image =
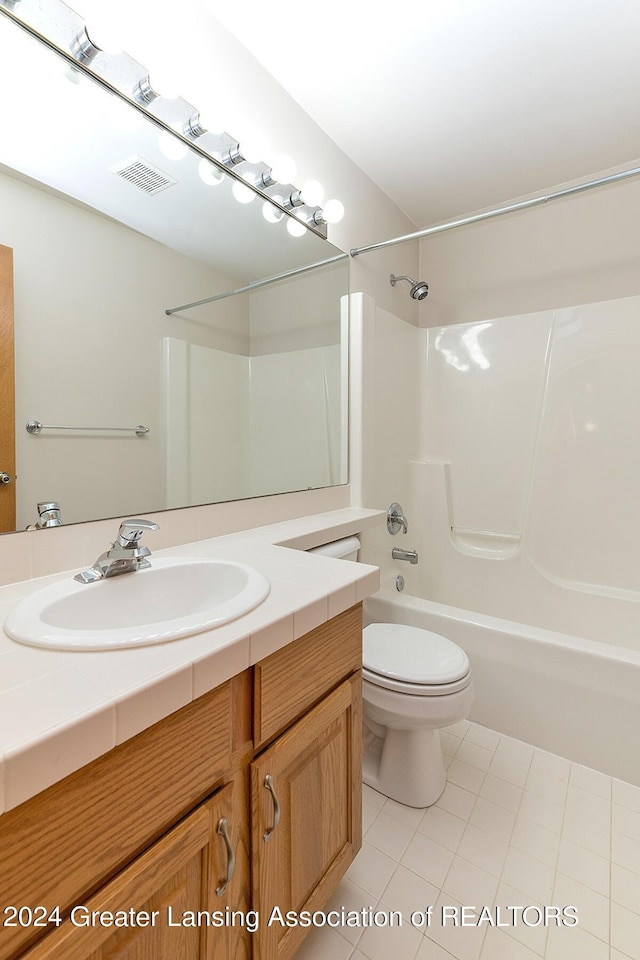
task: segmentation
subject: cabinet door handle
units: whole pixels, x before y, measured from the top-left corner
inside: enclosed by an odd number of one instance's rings
[[[217,827],[217,834],[222,837],[225,844],[227,856],[227,865],[226,876],[221,880],[216,890],[216,895],[220,897],[223,896],[234,874],[236,861],[228,830],[228,822],[226,818],[221,818]]]
[[[275,790],[273,776],[270,774],[266,774],[264,782],[264,787],[268,790],[271,795],[273,803],[273,825],[264,833],[263,838],[266,843],[268,841],[279,824],[281,812],[280,803],[277,794]]]

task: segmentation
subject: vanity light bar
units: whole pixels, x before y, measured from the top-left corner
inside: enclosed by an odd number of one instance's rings
[[[226,133],[213,133],[201,127],[199,111],[182,98],[166,99],[152,87],[148,71],[137,61],[124,52],[109,54],[92,42],[83,19],[61,0],[0,0],[0,14],[6,16],[43,44],[54,50],[72,65],[146,116],[159,128],[172,134],[209,162],[323,238],[327,237],[327,227],[320,207],[303,204],[299,190],[294,185],[277,183],[271,175],[271,168],[265,163],[251,163],[242,155],[240,142]]]

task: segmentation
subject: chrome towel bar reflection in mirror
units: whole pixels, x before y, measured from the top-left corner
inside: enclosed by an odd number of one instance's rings
[[[91,432],[95,431],[112,432],[133,432],[137,437],[141,438],[150,432],[150,428],[141,424],[131,427],[88,426],[50,425],[41,423],[40,421],[34,419],[27,422],[26,427],[26,431],[30,434],[36,436],[40,434],[42,430],[59,430],[82,431]]]

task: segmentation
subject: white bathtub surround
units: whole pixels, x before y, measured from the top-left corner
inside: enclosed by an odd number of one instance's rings
[[[424,425],[409,466],[413,500],[404,504],[422,551],[421,587],[417,594],[442,602],[607,643],[639,649],[640,569],[636,561],[640,527],[636,480],[640,466],[640,423],[637,418],[640,297],[636,296],[428,330]]]
[[[187,556],[238,561],[255,567],[271,581],[271,594],[259,607],[237,620],[205,633],[152,647],[96,653],[78,653],[38,650],[18,644],[0,632],[0,813],[10,809],[288,643],[361,600],[379,587],[378,568],[303,553],[308,547],[357,532],[384,519],[379,511],[347,509],[253,529],[155,552],[157,556]],[[0,588],[0,615],[3,620],[21,596],[75,572],[71,571]],[[94,549],[82,557],[84,567],[96,556]],[[110,521],[112,538],[118,521]]]
[[[406,593],[600,642],[639,649],[640,574],[636,558],[640,526],[635,479],[640,469],[640,425],[635,413],[638,392],[636,372],[640,355],[640,296],[502,317],[482,314],[476,322],[421,329],[412,328],[363,297],[352,297],[352,316],[361,334],[350,345],[361,368],[357,396],[363,424],[353,426],[352,447],[364,502],[382,507],[398,499],[410,521],[408,534],[390,538],[382,528],[363,540],[364,559],[380,564],[383,586],[392,588],[398,573],[406,578]],[[391,560],[391,547],[399,545],[419,551],[420,563],[415,567]]]
[[[637,750],[637,732],[640,727],[640,652],[533,627],[382,589],[365,603],[365,622],[401,623],[428,629],[455,641],[468,655],[472,665],[476,696],[470,718],[507,734],[640,786],[640,757]]]
[[[425,812],[388,800],[365,785],[363,799],[363,847],[326,909],[400,911],[403,927],[318,929],[309,935],[296,960],[324,960],[328,956],[350,960],[385,960],[390,956],[408,960],[631,960],[637,960],[640,937],[640,789],[475,723],[461,722],[441,734],[447,759],[449,782],[441,798]],[[504,918],[507,906],[576,906],[579,919],[578,926],[442,926],[436,919],[442,906],[501,907]],[[433,904],[435,911],[430,928],[410,926],[411,913]]]

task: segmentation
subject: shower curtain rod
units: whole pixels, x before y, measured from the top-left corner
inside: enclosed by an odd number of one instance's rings
[[[363,253],[409,241],[418,239],[473,223],[489,219],[513,212],[544,204],[557,199],[575,194],[640,175],[640,167],[634,168],[551,193],[515,203],[486,212],[466,217],[423,229],[403,236],[361,247],[350,249],[350,256],[355,257]]]
[[[312,270],[347,258],[347,253],[342,253],[333,257],[285,272],[262,280],[256,281],[245,286],[229,291],[196,301],[165,310],[165,315],[171,315],[177,312],[199,306],[253,290],[279,281],[288,278],[299,275]]]

